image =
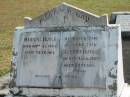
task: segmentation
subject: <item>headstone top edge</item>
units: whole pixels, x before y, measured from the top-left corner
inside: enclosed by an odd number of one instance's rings
[[[57,26],[62,25],[67,25],[63,23],[64,19],[65,16],[63,16],[63,13],[65,14],[67,12],[65,11],[61,11],[61,10],[65,8],[67,11],[68,9],[73,10],[73,12],[71,15],[69,12],[70,17],[75,14],[76,16],[78,11],[79,12],[78,14],[79,17],[76,18],[84,18],[84,21],[82,21],[81,25],[87,25],[85,24],[82,23],[86,21],[85,19],[87,16],[92,18],[94,18],[90,20],[93,20],[89,22],[94,22],[96,23],[91,24],[93,23],[90,23],[90,25],[108,25],[108,16],[107,14],[99,16],[90,12],[87,11],[79,8],[77,7],[64,2],[55,7],[36,17],[34,18],[28,17],[24,17],[24,24],[25,28],[36,27],[42,27],[42,26],[44,27],[49,24],[49,26],[53,25],[52,26],[56,24]],[[53,18],[58,16],[58,15],[58,14],[53,15],[52,14],[56,12],[58,12],[59,10],[60,15],[59,13],[60,16],[62,14],[62,15],[60,21],[56,22],[56,20],[53,22],[52,19],[52,18],[55,19]],[[68,24],[71,26],[72,25],[80,25],[79,22],[73,22],[76,20],[72,20],[72,22]],[[49,20],[54,23],[51,23],[50,25],[49,21],[50,22]],[[97,23],[101,21],[103,23]],[[81,14],[80,16],[79,14],[80,12]],[[46,22],[46,18],[48,19]],[[51,14],[53,16],[50,16]],[[58,19],[58,18],[54,18],[56,19]],[[69,19],[68,21],[70,21]],[[88,25],[89,25],[88,23],[87,26]],[[83,15],[85,16],[82,16]]]
[[[73,5],[69,4],[65,2],[64,2],[60,5],[64,5],[69,7],[74,8],[78,10],[88,14],[97,18],[106,17],[108,17],[108,14],[104,14],[100,16],[90,12],[80,8]]]
[[[112,12],[112,14],[119,15],[130,15],[130,11],[121,11],[117,12]]]
[[[31,19],[33,20],[39,18],[39,17],[44,15],[45,13],[50,11],[55,8],[58,8],[63,6],[67,7],[78,10],[84,13],[88,14],[97,18],[103,17],[98,15],[97,15],[85,10],[70,4],[66,3],[67,2],[62,2],[62,3],[51,9],[45,12],[39,16],[36,16],[38,17]]]
[[[64,6],[76,9],[80,11],[88,14],[97,18],[99,18],[101,17],[97,15],[87,11],[73,5],[63,2],[61,5],[62,6]]]
[[[24,20],[28,20],[31,21],[33,19],[30,17],[24,17]]]
[[[18,30],[24,29],[24,26],[17,26],[19,27],[15,27],[16,32]]]
[[[109,27],[120,27],[120,24],[108,24]]]

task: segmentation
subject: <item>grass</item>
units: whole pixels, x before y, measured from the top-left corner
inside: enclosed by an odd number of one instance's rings
[[[12,43],[14,28],[17,26],[22,26],[23,24],[23,18],[26,16],[35,17],[56,6],[62,2],[65,2],[74,5],[78,7],[99,15],[107,13],[110,15],[112,11],[130,11],[130,0],[0,0],[0,76],[1,76],[9,71],[10,63],[12,55],[11,56]]]

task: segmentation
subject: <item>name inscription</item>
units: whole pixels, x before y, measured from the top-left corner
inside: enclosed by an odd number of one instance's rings
[[[83,22],[87,22],[85,23],[89,22],[89,18],[90,20],[89,15],[88,17],[85,13],[84,15],[83,13],[76,10],[74,10],[70,8],[60,8],[58,9],[54,8],[54,9],[44,14],[44,16],[39,19],[39,22],[42,23],[42,21],[46,21],[55,16],[56,17],[59,13],[64,12],[67,14],[66,16],[65,13],[63,19],[65,24],[66,20],[67,18],[68,20],[68,15],[72,15],[74,16],[72,17],[76,17],[81,19],[85,21]]]
[[[33,79],[35,79],[35,77],[39,78],[39,80],[43,80],[47,77],[43,77],[48,75],[48,80],[47,87],[52,85],[52,82],[55,87],[59,82],[62,88],[63,87],[80,87],[78,88],[87,87],[99,87],[104,88],[106,83],[105,80],[106,79],[105,75],[104,71],[105,59],[105,55],[104,51],[105,51],[102,47],[104,46],[102,33],[102,29],[95,30],[88,30],[87,27],[78,27],[78,29],[76,28],[75,30],[67,31],[51,32],[47,31],[27,32],[23,34],[23,39],[21,43],[22,44],[20,49],[22,49],[21,56],[20,60],[21,59],[23,58],[24,59],[20,62],[24,65],[27,64],[26,68],[30,68],[30,71],[34,73]],[[36,65],[39,70],[39,71],[31,68]],[[101,74],[99,71],[103,72],[104,74]],[[28,70],[24,72],[28,73]],[[42,76],[35,76],[37,75],[42,75]]]

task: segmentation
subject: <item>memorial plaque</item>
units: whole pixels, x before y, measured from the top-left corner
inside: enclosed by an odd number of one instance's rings
[[[42,87],[40,86],[49,87],[51,83],[52,88],[54,83],[53,80],[57,81],[59,80],[57,74],[59,72],[56,72],[58,68],[59,54],[59,36],[57,32],[50,32],[42,30],[42,31],[35,30],[33,31],[27,31],[24,33],[22,33],[19,42],[20,45],[19,48],[20,53],[18,59],[18,64],[20,64],[18,68],[20,68],[17,73],[18,73],[20,77],[18,78],[17,85],[28,86],[37,86]],[[58,82],[58,86],[60,86],[60,82]],[[20,71],[21,70],[23,71]]]
[[[63,49],[62,50],[62,56],[63,60],[62,67],[62,77],[63,82],[62,82],[64,87],[81,87],[79,88],[88,87],[94,87],[105,88],[106,86],[106,78],[105,74],[106,74],[104,66],[105,66],[106,62],[106,57],[105,48],[100,48],[106,46],[104,41],[105,39],[105,37],[102,31],[105,30],[101,27],[74,27],[72,31],[64,32],[62,38]]]
[[[101,17],[73,6],[65,3],[64,3],[59,6],[51,10],[40,16],[33,19],[26,17],[24,23],[25,23],[23,28],[17,28],[15,34],[14,42],[13,47],[13,57],[12,66],[14,70],[13,75],[13,82],[17,84],[13,86],[22,88],[22,94],[25,95],[34,96],[38,95],[47,96],[52,97],[50,96],[69,97],[71,96],[76,97],[116,97],[121,93],[123,85],[123,80],[121,44],[121,38],[120,27],[117,25],[108,25],[108,19],[107,15],[101,16]],[[29,92],[25,90],[29,88]]]
[[[105,88],[106,86],[106,79],[104,65],[106,64],[105,42],[104,42],[106,37],[103,33],[104,28],[100,27],[69,27],[64,29],[59,28],[59,32],[55,32],[56,28],[52,28],[50,31],[46,29],[36,29],[32,31],[27,30],[23,33],[20,35],[19,44],[20,44],[19,49],[20,53],[18,59],[18,64],[20,64],[18,68],[18,72],[19,76],[23,76],[18,78],[17,85],[21,86],[28,86],[49,87],[96,87]],[[92,76],[89,75],[92,73]],[[105,47],[105,48],[101,48],[101,47]],[[43,68],[38,68],[41,67]]]

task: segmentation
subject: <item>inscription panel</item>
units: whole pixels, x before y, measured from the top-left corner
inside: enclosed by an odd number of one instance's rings
[[[39,31],[33,30],[35,31],[26,32],[22,33],[19,42],[20,45],[19,50],[20,51],[18,59],[18,68],[17,85],[19,86],[23,86],[44,87],[51,87],[60,88],[65,87],[74,88],[85,88],[89,87],[96,88],[105,88],[106,86],[106,81],[105,70],[104,68],[107,63],[106,62],[106,56],[107,56],[105,52],[106,50],[106,44],[104,43],[104,39],[106,38],[103,33],[104,28],[100,27],[70,27],[64,28],[60,27],[62,28],[52,28],[52,30],[46,30],[46,28]]]
[[[91,29],[86,27],[79,27],[75,28],[70,32],[63,32],[62,40],[63,46],[62,54],[63,61],[62,74],[63,86],[66,87],[92,87],[105,88],[106,84],[105,70],[104,67],[106,63],[105,60],[106,60],[104,38],[103,34],[102,29],[94,28]]]
[[[16,71],[18,71],[17,81],[17,85],[20,86],[30,86],[47,87],[55,87],[55,84],[57,88],[58,87],[61,85],[58,78],[57,73],[59,57],[59,36],[57,32],[52,32],[54,33],[43,31],[33,31],[31,32],[24,32],[21,36],[21,37],[19,41],[20,46],[21,45],[19,49],[20,53],[19,52],[18,68],[16,69],[20,69]],[[59,85],[56,85],[57,84]]]

